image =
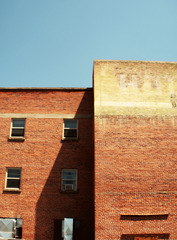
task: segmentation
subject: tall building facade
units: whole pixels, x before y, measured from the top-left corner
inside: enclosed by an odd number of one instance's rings
[[[10,239],[41,240],[45,239],[56,240],[68,239],[79,240],[168,240],[173,240],[177,239],[176,223],[177,219],[177,163],[176,155],[177,129],[177,63],[132,61],[110,61],[96,60],[94,64],[93,79],[93,88],[0,88],[0,125],[1,129],[0,142],[0,181],[1,185],[0,210],[0,239]]]
[[[1,144],[0,149],[0,181],[1,185],[0,210],[0,238],[6,239],[10,239],[15,237],[26,240],[40,240],[44,239],[57,240],[63,239],[62,234],[62,221],[66,218],[73,219],[73,235],[74,239],[93,239],[94,229],[94,219],[93,160],[93,93],[92,89],[0,89],[0,125],[1,133],[0,140]]]
[[[177,152],[176,148],[177,138],[177,107],[176,103],[177,81],[177,63],[122,61],[95,61],[94,68],[94,136],[95,156],[94,160],[95,164],[95,240],[112,239],[130,240],[151,239],[177,239],[176,221],[177,217]]]

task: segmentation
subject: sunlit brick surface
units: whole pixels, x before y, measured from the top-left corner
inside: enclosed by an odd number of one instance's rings
[[[67,217],[73,218],[80,221],[80,228],[77,234],[77,240],[85,239],[89,240],[93,239],[93,172],[93,118],[78,118],[78,140],[74,141],[62,141],[63,123],[63,118],[59,117],[50,118],[47,114],[93,114],[93,101],[92,90],[87,90],[69,91],[65,90],[61,91],[52,91],[22,90],[4,91],[0,92],[1,105],[0,114],[9,113],[13,116],[20,113],[33,114],[44,114],[42,119],[33,115],[26,118],[25,135],[25,141],[21,142],[9,141],[11,117],[5,118],[1,114],[0,123],[1,132],[0,137],[0,185],[1,189],[0,206],[0,217],[9,218],[17,218],[19,217],[23,219],[23,232],[22,236],[24,240],[35,240],[54,239],[54,220],[57,219],[61,220]],[[78,193],[63,193],[60,191],[61,187],[61,172],[63,168],[78,169]],[[17,167],[22,168],[21,185],[21,193],[3,191],[5,187],[5,183],[6,167]]]
[[[177,239],[176,221],[177,217],[177,162],[176,158],[177,126],[177,108],[172,103],[172,99],[175,95],[177,91],[177,78],[176,76],[177,64],[173,63],[168,63],[116,61],[101,61],[97,60],[94,66],[94,104],[95,114],[94,118],[95,160],[95,240],[102,240],[110,239],[115,240],[152,239]]]

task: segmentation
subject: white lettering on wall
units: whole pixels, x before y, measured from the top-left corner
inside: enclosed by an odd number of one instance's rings
[[[154,88],[161,88],[160,78],[162,78],[164,82],[164,80],[170,82],[168,83],[173,83],[174,79],[174,76],[167,74],[169,75],[165,75],[162,77],[157,74],[151,74],[153,73],[142,75],[144,74],[128,73],[117,73],[116,76],[117,77],[121,88],[126,88],[129,86],[131,86],[133,88],[140,88],[144,86],[145,80],[150,82],[151,87]]]

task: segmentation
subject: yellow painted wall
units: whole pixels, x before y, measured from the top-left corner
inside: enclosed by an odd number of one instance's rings
[[[95,115],[150,115],[157,115],[161,116],[170,115],[177,116],[177,63],[171,62],[158,62],[136,61],[114,61],[94,60],[94,71],[93,75],[94,81],[93,85],[94,87],[94,99]]]

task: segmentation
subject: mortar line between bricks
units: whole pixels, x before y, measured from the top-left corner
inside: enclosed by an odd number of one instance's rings
[[[96,193],[96,195],[107,195],[105,194],[112,195],[131,195],[129,194],[134,195],[141,195],[139,194],[144,195],[146,195],[155,194],[153,195],[158,194],[177,194],[177,191],[158,191],[156,192],[108,192]]]

